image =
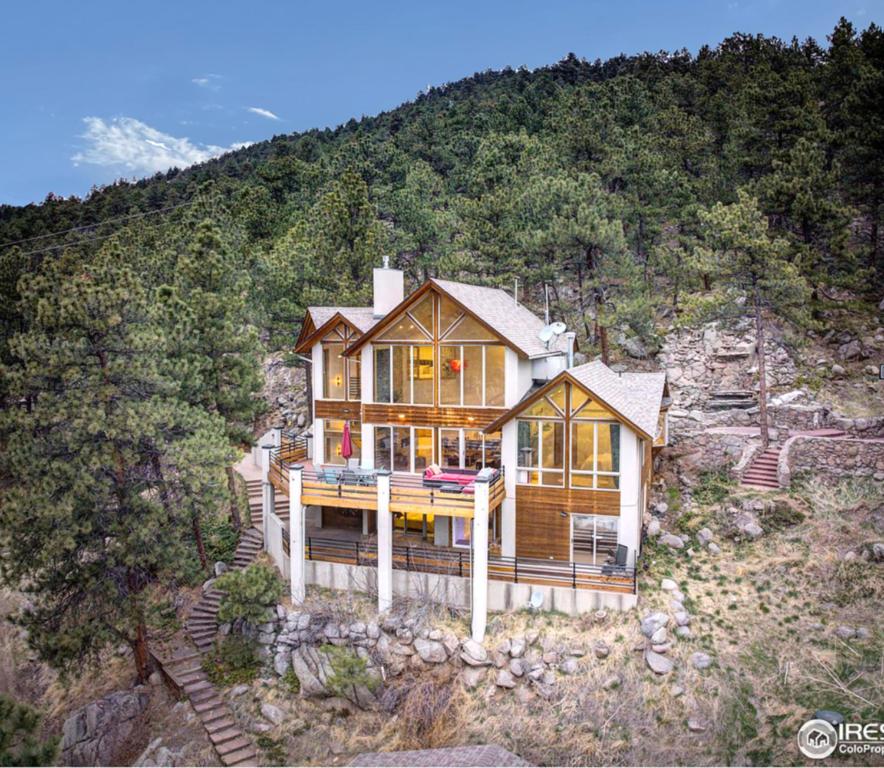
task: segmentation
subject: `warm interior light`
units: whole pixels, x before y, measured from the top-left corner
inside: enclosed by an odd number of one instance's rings
[[[338,456],[342,456],[342,451],[340,443],[339,442],[336,446],[336,455]]]
[[[337,374],[334,378],[334,385],[337,387],[341,387],[343,382],[342,381],[342,376]]]
[[[401,420],[404,420],[405,416],[404,414],[398,414],[398,418]]]

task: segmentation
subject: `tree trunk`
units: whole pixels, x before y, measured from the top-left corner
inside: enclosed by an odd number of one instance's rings
[[[230,466],[226,468],[228,487],[230,495],[230,512],[231,522],[236,532],[239,533],[242,527],[242,520],[239,512],[238,501],[236,486],[235,470]]]
[[[201,566],[208,574],[208,563],[202,533],[200,516],[198,511],[194,509],[191,519],[193,532]]]
[[[139,620],[136,630],[136,636],[131,645],[135,662],[137,675],[137,684],[145,684],[151,672],[151,664],[149,652],[146,627],[143,620]]]
[[[604,326],[599,324],[597,318],[595,330],[599,340],[600,349],[602,362],[606,365],[609,363],[609,348],[607,328]]]
[[[759,382],[759,414],[762,451],[769,446],[769,439],[767,403],[766,368],[764,350],[764,325],[758,290],[756,286],[754,297],[755,301],[756,351],[758,360]]]

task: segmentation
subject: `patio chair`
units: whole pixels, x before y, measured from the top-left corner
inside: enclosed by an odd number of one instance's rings
[[[339,484],[341,477],[341,471],[329,468],[324,468],[316,473],[318,474],[322,473],[322,481],[329,484]]]
[[[602,575],[626,576],[626,565],[628,558],[628,547],[625,545],[617,545],[616,552],[613,564],[604,565],[602,569]]]

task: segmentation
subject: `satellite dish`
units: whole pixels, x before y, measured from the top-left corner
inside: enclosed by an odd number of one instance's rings
[[[567,327],[565,323],[558,321],[544,326],[538,333],[539,339],[548,347],[550,342],[554,336],[560,335],[566,331]]]

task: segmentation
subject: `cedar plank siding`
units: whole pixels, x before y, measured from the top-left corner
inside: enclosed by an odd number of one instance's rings
[[[480,407],[464,407],[371,403],[363,403],[362,408],[362,422],[380,425],[393,424],[444,427],[475,429],[481,430],[506,412],[506,408]]]
[[[360,401],[324,400],[318,399],[314,401],[315,414],[314,418],[319,419],[348,420],[360,420]]]
[[[620,491],[599,491],[519,485],[516,489],[516,553],[517,557],[546,558],[570,561],[570,513],[620,516]]]

